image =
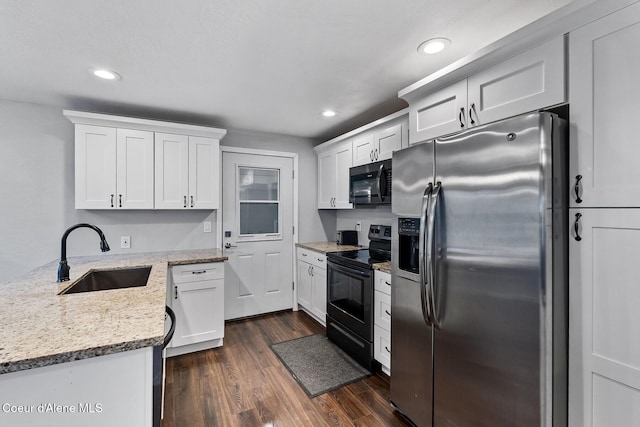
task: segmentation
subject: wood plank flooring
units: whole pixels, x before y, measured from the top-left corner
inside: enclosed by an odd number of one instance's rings
[[[162,427],[233,426],[273,426],[284,427],[293,426],[409,426],[400,416],[394,412],[389,403],[389,380],[382,375],[376,375],[317,397],[311,400],[271,350],[271,344],[316,333],[324,333],[324,329],[304,312],[287,311],[245,320],[226,323],[223,347],[168,359],[166,365],[165,411]]]

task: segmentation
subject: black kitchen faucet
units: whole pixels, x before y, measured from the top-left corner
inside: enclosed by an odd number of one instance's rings
[[[63,235],[61,241],[61,256],[58,269],[57,283],[58,282],[68,281],[70,268],[67,262],[66,255],[66,241],[69,234],[74,230],[78,228],[90,228],[97,232],[101,240],[100,243],[100,248],[103,253],[110,250],[104,234],[101,229],[93,225],[85,223],[79,223],[68,228]]]

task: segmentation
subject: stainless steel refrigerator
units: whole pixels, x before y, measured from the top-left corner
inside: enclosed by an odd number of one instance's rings
[[[391,401],[396,408],[418,426],[452,427],[487,426],[564,426],[567,422],[567,286],[567,144],[567,122],[550,113],[531,113],[413,146],[393,153],[392,209],[396,217],[392,240]]]

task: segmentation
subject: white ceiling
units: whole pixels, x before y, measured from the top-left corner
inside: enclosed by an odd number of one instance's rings
[[[163,0],[115,0],[102,2],[87,0],[0,0],[0,98],[83,110],[311,137],[325,140],[407,106],[397,96],[397,91],[564,5],[572,0]],[[437,56],[418,55],[416,48],[421,41],[437,36],[452,39],[451,49]],[[88,73],[94,67],[107,67],[123,75],[118,82],[99,81]],[[323,108],[334,108],[339,114],[330,120],[319,116]]]

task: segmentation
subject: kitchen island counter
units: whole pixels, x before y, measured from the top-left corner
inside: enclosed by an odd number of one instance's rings
[[[0,374],[18,371],[147,347],[161,345],[164,338],[166,289],[168,266],[225,261],[226,257],[221,250],[212,249],[167,252],[69,257],[70,281],[57,283],[56,278],[58,259],[36,269],[25,275],[0,286],[0,321],[3,326],[0,330]],[[109,269],[133,267],[138,266],[152,266],[146,286],[62,295],[58,295],[91,269]]]

